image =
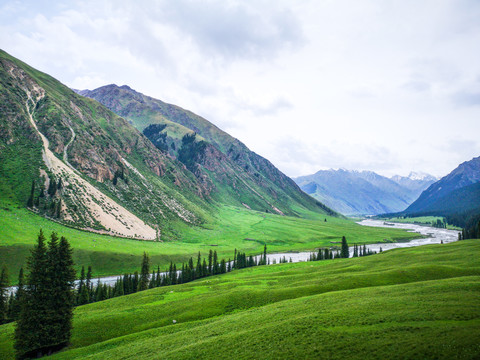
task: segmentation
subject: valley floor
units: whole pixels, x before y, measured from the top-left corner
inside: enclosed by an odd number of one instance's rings
[[[181,285],[153,289],[80,307],[75,310],[73,337],[71,347],[55,355],[51,359],[200,359],[223,358],[254,359],[303,359],[320,358],[343,359],[476,359],[480,357],[480,266],[478,259],[480,252],[480,240],[467,240],[454,243],[393,250],[368,257],[254,267]],[[0,358],[13,358],[13,324],[0,326]]]
[[[144,251],[150,255],[152,266],[160,265],[163,269],[172,261],[178,264],[196,256],[199,251],[205,256],[211,248],[217,251],[219,258],[233,258],[234,249],[251,254],[263,253],[263,247],[266,243],[269,252],[306,251],[325,246],[338,246],[342,236],[346,236],[350,245],[368,243],[390,242],[398,240],[415,238],[419,236],[402,230],[375,228],[361,226],[350,220],[311,213],[305,215],[310,218],[298,218],[269,214],[226,206],[219,208],[212,223],[199,227],[178,224],[176,240],[161,242],[141,241],[96,234],[69,228],[41,217],[23,208],[0,204],[0,262],[7,264],[11,280],[15,281],[20,267],[24,265],[40,229],[48,236],[53,230],[68,239],[74,250],[74,260],[78,271],[83,266],[93,265],[94,276],[115,275],[137,271]]]

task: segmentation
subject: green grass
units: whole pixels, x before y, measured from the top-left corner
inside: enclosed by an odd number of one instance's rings
[[[218,208],[215,221],[206,228],[194,227],[183,224],[178,230],[179,241],[157,242],[138,241],[96,234],[69,228],[41,217],[23,208],[5,205],[0,207],[0,264],[7,264],[13,283],[19,271],[36,239],[40,227],[48,235],[53,231],[67,238],[74,249],[74,260],[78,269],[92,264],[95,276],[115,275],[138,270],[144,250],[150,255],[153,265],[165,266],[171,261],[178,263],[184,261],[200,252],[206,255],[210,249],[216,250],[221,258],[233,257],[235,247],[250,254],[257,254],[263,252],[263,244],[267,243],[268,252],[311,250],[322,246],[339,245],[331,243],[340,241],[341,236],[345,235],[350,243],[372,243],[418,237],[419,236],[402,230],[363,227],[351,221],[332,217],[326,217],[328,221],[324,222],[325,217],[312,214],[310,219],[304,219],[267,214],[231,207]]]
[[[54,355],[52,359],[145,359],[158,358],[179,359],[224,357],[247,358],[359,358],[423,358],[478,358],[480,351],[478,340],[480,333],[480,281],[480,243],[477,239],[447,244],[392,250],[371,257],[266,266],[246,269],[181,285],[155,289],[76,308],[72,344],[66,351]],[[0,326],[0,359],[13,357],[12,342],[13,324]]]
[[[412,223],[417,224],[430,225],[438,220],[443,221],[444,217],[432,216],[423,216],[419,217],[400,217],[384,218],[384,220],[387,220],[392,222],[405,223]],[[448,224],[447,225],[447,229],[457,230],[461,230],[461,228]]]

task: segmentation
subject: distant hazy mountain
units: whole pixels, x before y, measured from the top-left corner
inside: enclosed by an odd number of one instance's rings
[[[480,208],[480,156],[461,164],[449,174],[433,184],[421,194],[419,198],[404,211],[405,214],[428,214],[445,216],[460,213],[466,213]]]
[[[416,198],[429,186],[434,183],[438,179],[433,176],[425,173],[417,172],[412,172],[406,177],[396,175],[390,178],[398,184],[412,191],[412,195]]]
[[[421,192],[435,181],[434,177],[428,174],[412,173],[407,177],[396,176],[388,178],[370,171],[351,171],[342,169],[332,170],[322,170],[312,175],[303,176],[293,179],[304,191],[339,212],[348,215],[366,214],[371,215],[401,211],[407,207],[416,199]]]

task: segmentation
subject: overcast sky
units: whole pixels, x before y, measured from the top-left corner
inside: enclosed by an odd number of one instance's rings
[[[239,139],[254,151],[267,158],[289,176],[307,175],[321,169],[336,168],[372,170],[385,175],[407,175],[412,169],[443,177],[460,163],[480,154],[480,0],[389,0],[215,1],[4,1],[0,1],[0,48],[56,78],[72,88],[91,89],[108,84],[127,85],[140,92],[193,111]]]

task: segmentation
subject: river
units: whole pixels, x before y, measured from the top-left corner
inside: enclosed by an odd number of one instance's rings
[[[385,251],[397,248],[402,248],[425,245],[431,244],[448,243],[453,242],[458,240],[458,235],[459,231],[431,227],[414,224],[400,223],[392,223],[379,220],[366,219],[357,223],[360,225],[365,226],[404,229],[410,232],[415,232],[421,234],[422,238],[411,240],[407,242],[388,243],[370,244],[365,247],[375,252],[379,252],[381,247],[383,252]],[[284,257],[287,261],[295,262],[308,261],[312,252],[292,252],[267,254],[267,259],[270,264],[279,263]],[[91,281],[95,284],[100,280],[101,284],[114,285],[119,275],[96,278]],[[16,287],[10,287],[9,292],[16,291]],[[353,247],[350,247],[350,256],[353,256]],[[258,255],[254,257],[258,260],[264,255]],[[423,238],[424,235],[428,237]],[[76,283],[78,286],[78,279]]]

